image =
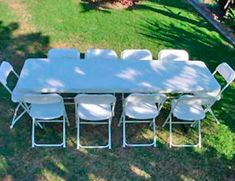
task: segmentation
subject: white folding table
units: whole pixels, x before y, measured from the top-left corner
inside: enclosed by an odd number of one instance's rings
[[[61,93],[130,93],[134,92],[143,93],[186,93],[220,91],[220,86],[207,67],[202,61],[160,61],[156,60],[152,61],[142,61],[130,60],[126,61],[122,60],[107,60],[103,61],[97,60],[64,60],[35,59],[27,59],[24,65],[17,83],[16,88],[23,92],[48,93],[54,92]]]

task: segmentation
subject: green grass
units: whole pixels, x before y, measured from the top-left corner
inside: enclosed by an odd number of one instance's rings
[[[0,58],[9,60],[19,72],[26,57],[44,57],[50,47],[75,47],[84,52],[88,47],[107,48],[115,49],[118,53],[127,48],[145,48],[150,49],[156,59],[158,51],[164,48],[182,48],[188,50],[191,59],[204,60],[211,71],[221,62],[226,61],[235,69],[235,52],[233,47],[203,19],[183,0],[166,0],[144,1],[136,8],[129,10],[96,10],[77,0],[14,0],[25,8],[17,10],[12,9],[12,5],[6,0],[2,0],[0,4]],[[10,102],[10,98],[4,88],[0,86],[0,178],[14,180],[153,180],[235,180],[235,98],[234,94],[235,88],[234,83],[224,94],[223,98],[212,108],[221,122],[220,126],[216,125],[209,114],[203,122],[203,149],[168,149],[168,130],[158,127],[158,142],[159,148],[131,148],[125,149],[121,148],[121,128],[117,127],[117,122],[120,115],[117,113],[113,123],[112,150],[106,150],[88,149],[76,150],[76,131],[74,123],[74,110],[72,106],[67,108],[72,126],[67,129],[67,149],[37,148],[31,149],[31,120],[27,115],[18,123],[14,129],[10,129],[9,125],[15,106]],[[84,129],[83,143],[91,142],[92,138],[96,141],[103,141],[106,134],[105,128],[89,127]],[[41,141],[46,139],[57,140],[59,136],[60,126],[48,125],[44,130],[37,130],[37,138]],[[130,130],[132,139],[141,138],[149,138],[152,134],[145,128],[135,127]],[[188,137],[180,126],[177,130],[177,141],[183,141],[185,135],[187,137],[186,141],[191,142],[196,139],[196,129],[189,129]],[[167,105],[157,121],[158,126],[162,124],[169,111]],[[29,16],[26,25],[22,16],[23,9]],[[34,31],[28,31],[30,26],[35,27]],[[120,101],[117,106],[120,113]]]

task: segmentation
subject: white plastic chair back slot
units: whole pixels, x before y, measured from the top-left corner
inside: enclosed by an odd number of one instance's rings
[[[11,72],[12,70],[13,72],[13,68],[10,63],[3,61],[0,67],[0,81],[5,87],[7,84],[7,79],[9,75]]]
[[[62,59],[60,58],[69,59],[80,59],[80,53],[77,49],[71,48],[52,48],[54,49],[50,49],[48,53],[48,58],[51,59]]]
[[[187,61],[189,60],[189,56],[188,52],[184,50],[170,49],[163,49],[165,50],[161,50],[158,55],[158,60],[162,60],[164,61],[168,60],[172,61],[170,60],[175,61]]]
[[[145,49],[126,49],[128,50],[124,50],[121,54],[121,59],[126,60],[151,60],[153,59],[152,54],[149,50]]]
[[[231,83],[235,78],[235,72],[228,64],[224,62],[225,63],[220,63],[222,64],[218,65],[215,71],[216,72],[217,72],[225,79],[227,83]]]
[[[112,95],[106,95],[108,94],[102,95],[94,95],[80,94],[75,97],[75,103],[77,104],[81,103],[90,104],[112,104],[116,102],[116,98]]]
[[[166,96],[162,94],[139,94],[135,93],[130,95],[125,99],[126,103],[130,102],[137,103],[151,103],[155,104],[156,103],[160,103],[160,104],[164,102],[166,100]]]
[[[56,94],[43,94],[39,95],[35,94],[29,94],[25,95],[23,99],[24,101],[24,102],[32,104],[48,104],[63,103],[63,99],[60,95]]]
[[[117,53],[113,50],[105,49],[91,49],[93,48],[87,50],[85,55],[85,59],[94,60],[114,60],[118,59]]]

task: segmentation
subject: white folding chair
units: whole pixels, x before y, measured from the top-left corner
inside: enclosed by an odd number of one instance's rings
[[[25,104],[30,104],[29,114],[31,117],[33,122],[32,123],[32,147],[38,146],[39,147],[46,147],[46,146],[50,147],[54,147],[61,146],[66,147],[66,126],[65,128],[66,121],[69,126],[69,123],[65,108],[63,99],[60,95],[56,94],[43,94],[39,95],[33,94],[26,94],[23,99]],[[36,143],[35,138],[35,126],[39,123],[62,123],[63,125],[63,139],[62,143],[56,144],[44,144],[40,143],[40,144]]]
[[[77,49],[71,48],[53,48],[49,50],[48,54],[48,58],[51,60],[69,59],[80,59],[80,53]]]
[[[107,49],[95,49],[91,48],[87,50],[85,54],[85,59],[88,60],[114,60],[118,59],[117,53],[113,50]]]
[[[221,99],[221,96],[225,89],[232,83],[235,78],[235,72],[228,64],[224,62],[224,63],[219,64],[213,73],[214,76],[217,73],[221,75],[224,79],[226,82],[226,83],[219,92],[218,90],[212,92],[204,93],[196,93],[193,95],[200,96],[206,96],[213,97],[216,99],[209,100],[211,101],[207,103],[207,107],[206,111],[211,113],[211,114],[218,125],[219,123],[219,122],[212,110],[211,108],[214,104],[217,101]]]
[[[190,95],[184,95],[177,99],[174,99],[171,104],[171,110],[169,115],[165,122],[164,121],[163,128],[168,122],[169,126],[170,142],[170,147],[201,147],[201,120],[205,118],[205,115],[206,111],[204,107],[210,99],[215,99],[212,97],[202,97]],[[190,124],[188,125],[198,124],[198,143],[196,144],[174,144],[173,141],[173,125],[176,124],[183,124],[181,125]],[[173,117],[177,118],[178,120],[177,121],[173,121]]]
[[[152,54],[149,50],[145,49],[128,49],[124,50],[121,54],[121,59],[126,60],[151,60],[153,59]]]
[[[156,147],[156,138],[157,140],[156,132],[156,125],[155,120],[159,113],[166,99],[166,96],[162,94],[141,94],[136,93],[129,95],[123,102],[123,112],[120,119],[119,123],[119,127],[122,122],[123,128],[123,147],[130,146],[152,146]],[[134,123],[141,124],[146,123],[150,123],[150,124],[153,128],[153,134],[154,134],[152,143],[144,144],[143,143],[139,144],[133,144],[127,143],[127,137],[126,124],[132,124]]]
[[[4,60],[1,64],[0,69],[0,81],[1,83],[11,95],[11,98],[12,102],[17,103],[19,103],[18,104],[15,110],[11,124],[10,128],[13,128],[15,124],[27,111],[27,105],[24,105],[22,101],[23,101],[22,99],[24,95],[24,93],[15,88],[12,91],[10,88],[7,84],[7,79],[11,72],[18,78],[19,78],[19,76],[15,71],[11,65],[11,64],[5,61]],[[23,110],[18,116],[18,112],[21,107]]]
[[[158,54],[158,60],[166,61],[168,60],[172,61],[170,60],[175,61],[188,61],[189,59],[189,55],[187,51],[186,50],[170,49],[165,49],[161,50]]]
[[[92,95],[84,94],[80,94],[75,97],[75,112],[76,116],[77,134],[77,149],[82,148],[107,148],[111,149],[111,126],[112,118],[114,115],[114,111],[116,99],[113,95],[106,94],[104,95],[100,95],[90,94]],[[92,125],[98,124],[96,125],[107,124],[108,126],[108,144],[103,146],[84,146],[80,144],[80,124],[94,124]]]

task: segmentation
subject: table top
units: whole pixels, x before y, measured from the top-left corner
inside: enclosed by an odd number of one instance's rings
[[[22,91],[31,92],[44,92],[73,93],[130,93],[134,92],[145,93],[157,92],[164,93],[183,93],[220,91],[220,86],[207,67],[202,61],[166,61],[152,60],[154,61],[126,60],[78,60],[74,59],[66,60],[53,60],[38,58],[36,59],[28,59],[26,60],[17,83],[16,88]]]

